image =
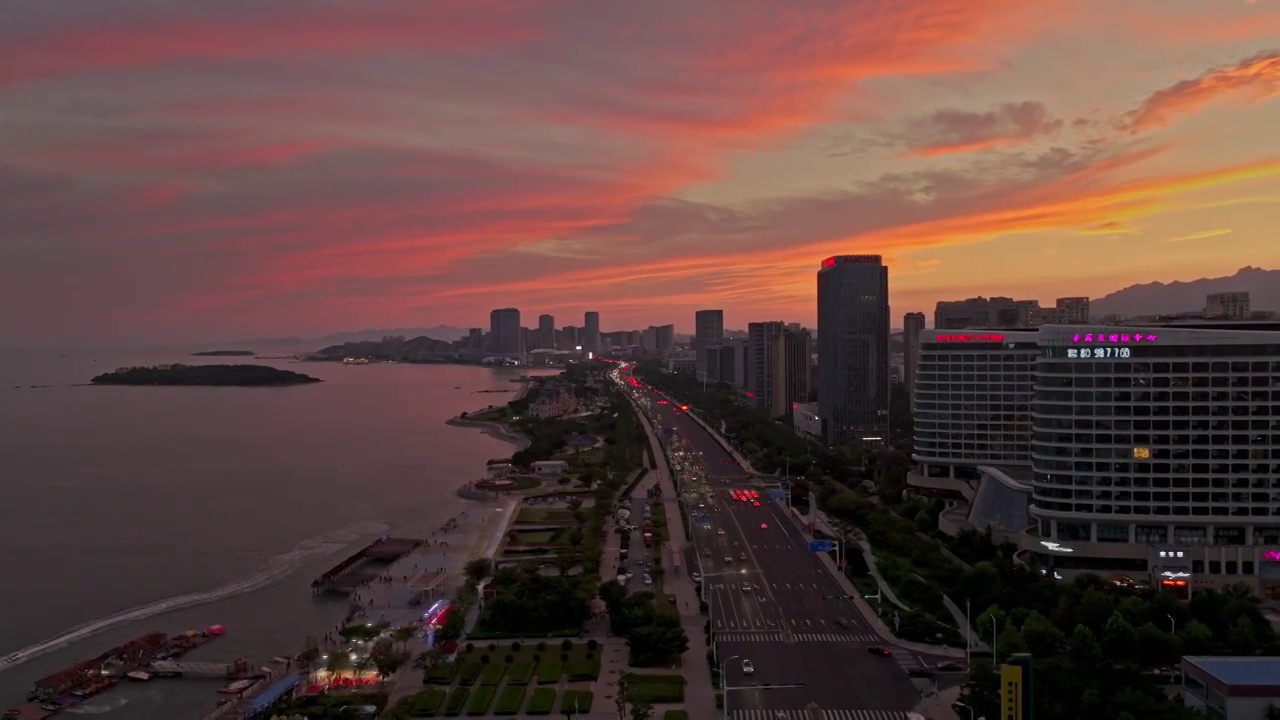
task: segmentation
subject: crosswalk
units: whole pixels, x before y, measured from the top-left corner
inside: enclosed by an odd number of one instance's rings
[[[890,650],[893,658],[900,666],[907,669],[924,667],[924,663],[914,654],[909,650],[899,647],[891,647]]]
[[[812,714],[806,710],[773,710],[751,709],[749,710],[732,710],[729,714],[733,720],[810,720],[816,717],[826,720],[908,720],[908,713],[904,711],[849,709],[836,710],[824,709],[821,714]]]
[[[879,637],[871,634],[802,633],[792,633],[791,638],[797,642],[879,642],[883,640]],[[714,636],[717,641],[750,642],[778,642],[784,640],[781,633],[727,632],[729,633],[716,632]]]

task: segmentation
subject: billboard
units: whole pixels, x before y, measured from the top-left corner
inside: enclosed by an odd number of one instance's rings
[[[1007,662],[1000,665],[1000,720],[1033,720],[1032,705],[1032,655],[1024,653],[1010,655]]]

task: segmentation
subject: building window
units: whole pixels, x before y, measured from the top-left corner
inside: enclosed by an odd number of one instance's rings
[[[1096,525],[1097,541],[1102,542],[1116,542],[1125,543],[1129,542],[1129,527],[1127,524],[1105,523],[1099,523]]]

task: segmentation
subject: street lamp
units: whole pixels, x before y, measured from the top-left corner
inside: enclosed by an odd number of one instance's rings
[[[969,715],[970,720],[975,720],[974,716],[974,712],[973,708],[963,703],[957,702],[952,706],[959,708],[963,708],[967,710]],[[985,720],[985,717],[981,719],[981,720]]]
[[[724,665],[727,665],[729,660],[737,660],[742,655],[736,655],[731,657],[726,657],[721,664],[721,696],[723,699],[721,702],[721,710],[723,710],[723,720],[728,720],[728,686],[724,681]]]

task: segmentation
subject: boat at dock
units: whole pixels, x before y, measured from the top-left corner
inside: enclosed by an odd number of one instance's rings
[[[74,707],[128,679],[138,681],[150,679],[153,675],[144,671],[151,663],[179,657],[225,633],[224,626],[215,625],[203,631],[187,631],[171,637],[161,632],[149,633],[112,648],[89,660],[82,661],[37,681],[27,696],[27,703],[4,712],[0,717],[21,720],[42,720]]]
[[[233,695],[240,694],[258,681],[250,679],[243,679],[230,683],[217,691],[222,694]]]

